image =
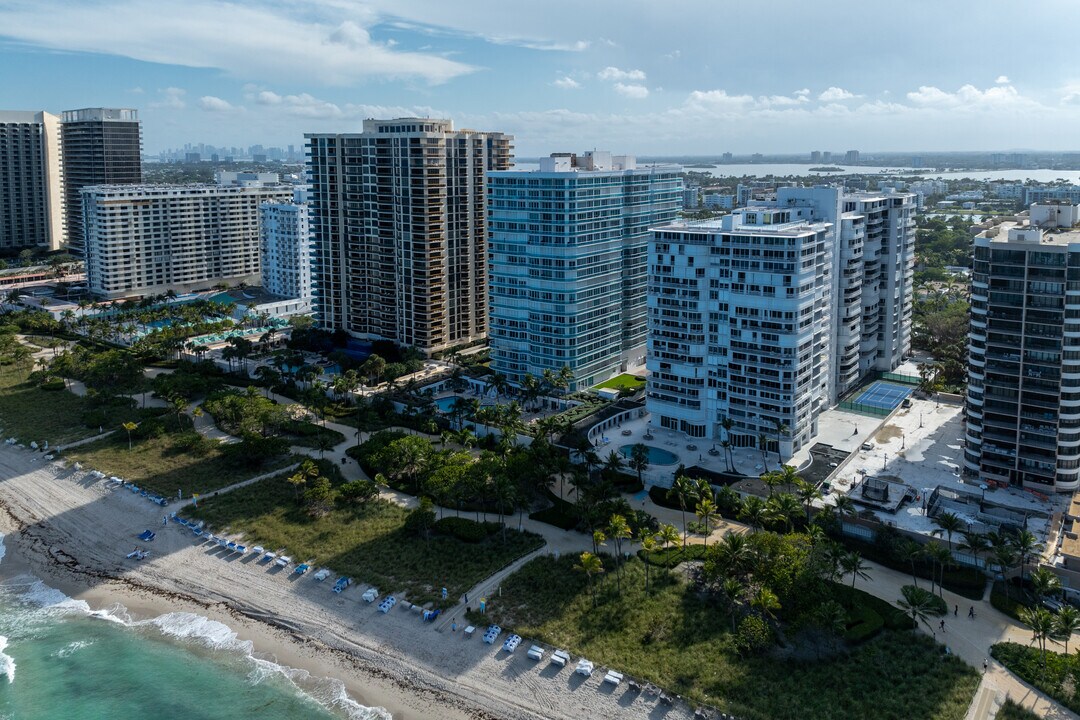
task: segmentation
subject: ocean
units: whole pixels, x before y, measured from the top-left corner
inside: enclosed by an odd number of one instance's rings
[[[84,602],[71,599],[37,579],[26,575],[0,582],[0,720],[389,720],[390,714],[379,708],[366,708],[348,698],[340,681],[311,678],[308,674],[254,656],[250,644],[240,641],[226,625],[192,613],[170,613],[148,620],[132,621],[122,607],[94,611]],[[0,562],[5,551],[0,535]]]

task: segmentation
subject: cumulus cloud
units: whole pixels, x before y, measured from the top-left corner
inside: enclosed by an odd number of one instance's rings
[[[1010,82],[1009,78],[1005,75],[999,75],[995,82],[997,84],[1009,84]]]
[[[1035,105],[1036,103],[1020,95],[1012,85],[999,85],[981,90],[970,84],[966,84],[953,93],[947,92],[933,86],[920,86],[918,90],[906,94],[907,99],[915,105],[923,107],[940,107],[951,108],[979,106]]]
[[[167,88],[158,90],[159,100],[149,103],[149,108],[183,109],[186,105],[184,98],[187,90],[175,87],[169,87]]]
[[[436,84],[473,71],[473,67],[436,53],[406,52],[374,39],[361,21],[376,22],[371,12],[349,11],[338,3],[322,3],[318,12],[311,12],[307,4],[258,4],[222,3],[211,0],[157,0],[151,4],[137,0],[101,0],[72,3],[67,0],[38,0],[34,2],[0,3],[0,27],[5,37],[25,43],[53,49],[120,55],[142,61],[221,70],[232,76],[262,81],[282,80],[312,82],[330,85],[350,85],[369,79],[418,79]],[[229,28],[227,39],[221,36],[221,28]]]
[[[229,112],[237,109],[227,101],[218,97],[209,95],[200,97],[198,104],[201,109],[210,112]]]
[[[639,69],[627,70],[623,70],[616,67],[607,66],[597,74],[598,79],[609,81],[629,81],[642,82],[646,80],[646,73]]]
[[[582,86],[579,82],[568,76],[562,76],[553,82],[554,86],[564,89],[578,89]]]
[[[837,102],[852,99],[858,97],[854,93],[838,87],[831,86],[818,96],[818,100],[822,102]]]
[[[649,90],[646,86],[638,84],[625,84],[617,81],[613,87],[616,92],[625,97],[636,99],[643,99],[649,97]]]

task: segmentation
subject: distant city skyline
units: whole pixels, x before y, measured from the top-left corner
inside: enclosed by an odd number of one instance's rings
[[[539,156],[558,148],[621,147],[639,155],[808,152],[814,148],[870,152],[1008,149],[1068,142],[1080,118],[1080,76],[1065,38],[1031,44],[1023,30],[1051,19],[1062,28],[1080,21],[1080,6],[1061,0],[1019,4],[912,1],[899,12],[846,0],[820,4],[788,2],[722,7],[700,0],[664,5],[608,0],[515,5],[512,12],[492,0],[441,3],[419,0],[314,0],[302,4],[160,0],[152,3],[133,0],[0,2],[0,73],[9,109],[59,111],[73,107],[134,107],[141,112],[147,154],[197,140],[220,145],[300,146],[304,132],[358,132],[364,117],[426,116],[453,119],[457,127],[514,134],[519,156]]]

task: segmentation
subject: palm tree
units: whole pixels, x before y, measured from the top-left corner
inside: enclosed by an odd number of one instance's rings
[[[807,525],[809,525],[811,520],[811,509],[813,501],[821,498],[822,494],[815,485],[799,478],[795,482],[795,494],[805,506],[806,518]]]
[[[916,573],[916,563],[923,559],[923,550],[920,544],[911,540],[906,540],[900,545],[899,552],[901,559],[906,560],[911,564],[912,574],[914,586],[918,588],[918,577]]]
[[[336,444],[331,435],[321,433],[315,437],[313,441],[314,448],[318,450],[321,458],[325,457],[325,452],[334,448]]]
[[[1057,611],[1055,618],[1055,624],[1053,636],[1055,640],[1064,641],[1065,651],[1067,657],[1069,653],[1068,645],[1074,632],[1080,631],[1080,611],[1070,605],[1065,605]]]
[[[736,632],[736,625],[735,621],[740,605],[740,601],[746,589],[745,585],[741,581],[736,578],[726,578],[721,587],[721,590],[729,607],[729,614],[732,624],[732,633]]]
[[[657,537],[662,544],[662,547],[666,549],[667,547],[677,545],[680,540],[680,536],[676,527],[670,524],[665,524],[660,527]]]
[[[122,422],[122,426],[127,432],[129,444],[129,452],[132,448],[132,438],[131,434],[138,426],[138,424],[134,422],[128,421],[123,423]]]
[[[841,520],[846,517],[854,517],[857,513],[857,509],[852,498],[848,495],[840,495],[835,498],[834,502],[836,510],[840,516]]]
[[[604,465],[604,470],[613,478],[620,473],[625,465],[625,460],[623,454],[616,450],[611,450],[605,460]]]
[[[765,432],[760,432],[757,439],[758,448],[761,454],[763,461],[763,466],[766,474],[770,471],[768,470],[767,449],[768,437]]]
[[[779,600],[775,593],[769,588],[761,586],[750,602],[751,607],[759,612],[763,619],[770,619],[775,620],[775,612],[782,608],[781,607]]]
[[[1060,593],[1062,586],[1060,578],[1054,573],[1048,569],[1040,567],[1032,571],[1029,578],[1033,591],[1040,601],[1047,597],[1054,596]]]
[[[1045,547],[1034,534],[1027,530],[1022,530],[1013,536],[1011,543],[1020,558],[1021,564],[1021,580],[1025,577],[1027,563],[1035,556],[1041,555]]]
[[[574,566],[574,569],[584,573],[587,578],[594,608],[596,606],[596,598],[593,580],[594,576],[604,572],[603,566],[599,557],[592,553],[585,551],[580,556],[579,563]]]
[[[902,587],[902,597],[896,603],[913,620],[913,629],[917,629],[917,625],[920,621],[930,629],[928,619],[935,605],[935,600],[932,593],[922,588],[906,585]]]
[[[781,437],[788,434],[790,428],[787,423],[778,418],[774,418],[773,421],[775,428],[777,444],[778,463],[782,462],[782,458],[780,449]]]
[[[936,565],[938,569],[938,578],[937,583],[939,596],[943,598],[943,583],[944,571],[946,567],[952,564],[953,558],[951,551],[947,548],[934,541],[929,541],[924,549],[924,553],[931,562],[932,566]]]
[[[771,523],[782,524],[788,532],[792,532],[795,518],[802,514],[802,507],[794,496],[788,493],[781,493],[769,498],[766,502],[766,517]]]
[[[705,546],[707,547],[708,543],[710,521],[714,520],[717,515],[717,509],[713,500],[707,497],[699,501],[696,506],[695,513],[699,520],[704,523]]]
[[[724,430],[724,439],[721,444],[727,452],[729,468],[734,473],[734,468],[732,452],[733,444],[731,440],[731,431],[736,423],[728,416],[724,416],[721,420],[721,425]]]
[[[1023,607],[1019,609],[1018,616],[1021,621],[1030,627],[1033,633],[1033,641],[1039,644],[1041,651],[1042,668],[1045,673],[1046,659],[1046,644],[1055,631],[1055,617],[1046,608],[1039,606],[1034,608]]]
[[[749,568],[754,558],[754,551],[745,535],[728,531],[714,547],[712,556],[724,575],[730,577],[743,575]]]
[[[1009,570],[1017,564],[1018,560],[1018,556],[1014,549],[1008,545],[997,545],[992,551],[994,562],[1000,567],[1002,575],[1006,598],[1009,598],[1009,582],[1006,576]]]
[[[720,442],[720,444],[724,451],[727,462],[728,472],[734,472],[734,468],[732,460],[732,444],[729,440],[725,439]]]
[[[760,480],[767,486],[770,498],[774,495],[775,487],[782,483],[779,473],[775,472],[767,472],[760,475]]]
[[[953,513],[945,510],[932,520],[934,523],[947,534],[950,551],[953,547],[952,538],[954,533],[959,531],[964,527],[965,523],[960,517]]]
[[[739,519],[750,524],[754,532],[762,527],[767,516],[767,512],[764,501],[760,498],[755,496],[750,496],[745,499],[738,515]]]
[[[593,551],[594,553],[598,553],[600,548],[606,545],[607,537],[605,533],[601,530],[594,530],[592,535]]]
[[[852,578],[852,602],[854,602],[854,594],[855,584],[857,579],[869,580],[871,576],[866,572],[870,567],[864,563],[859,553],[852,551],[845,554],[841,560],[841,567],[845,574],[851,574]]]
[[[650,577],[650,567],[651,563],[648,557],[656,550],[658,543],[657,535],[647,535],[642,538],[641,542],[642,550],[645,556],[644,561],[646,577],[646,593],[649,593]]]
[[[961,551],[969,552],[975,558],[977,567],[980,554],[988,550],[990,546],[986,535],[976,532],[967,532],[963,534],[963,542],[958,546]]]
[[[686,548],[687,531],[686,510],[696,491],[696,486],[690,478],[684,475],[679,475],[675,479],[669,492],[668,497],[675,495],[679,503],[682,514],[683,526],[683,548]]]
[[[616,547],[616,556],[617,584],[619,592],[621,593],[621,566],[623,553],[621,547],[622,541],[632,538],[632,531],[625,517],[619,514],[615,514],[610,518],[607,531],[609,536],[615,541]]]
[[[639,484],[642,483],[642,475],[644,470],[648,468],[649,464],[649,450],[647,446],[641,443],[637,443],[631,447],[630,461],[629,464],[631,468],[637,472]]]

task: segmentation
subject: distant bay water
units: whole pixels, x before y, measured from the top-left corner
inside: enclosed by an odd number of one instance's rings
[[[389,719],[384,710],[359,706],[347,697],[339,681],[313,681],[305,674],[253,656],[250,645],[239,640],[227,626],[192,613],[169,613],[150,620],[131,622],[121,607],[108,612],[93,611],[84,602],[72,600],[33,577],[24,575],[0,581],[0,720],[342,720]],[[3,556],[3,539],[0,535],[0,560]]]

